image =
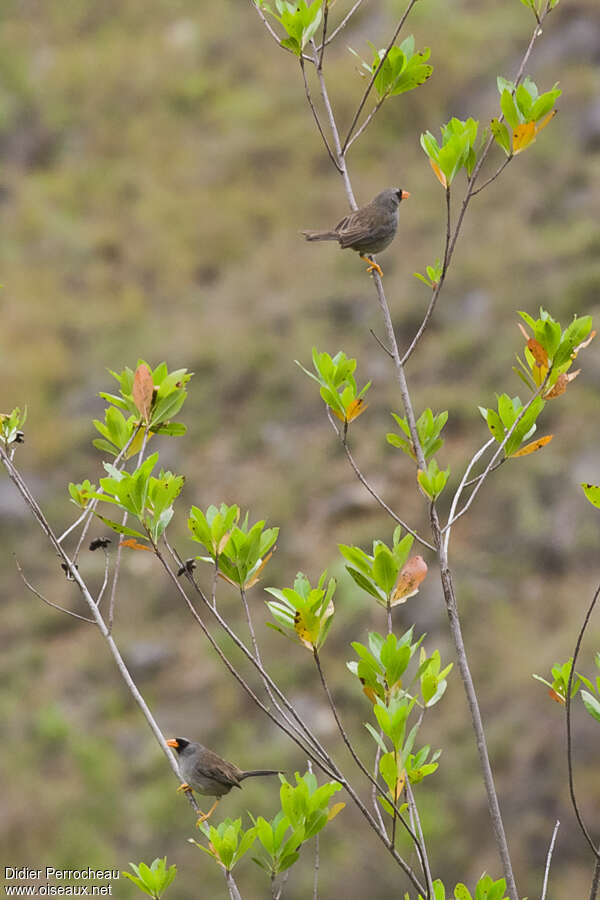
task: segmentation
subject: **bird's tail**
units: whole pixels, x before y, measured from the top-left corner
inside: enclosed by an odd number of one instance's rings
[[[302,233],[307,241],[328,241],[339,240],[339,236],[337,232],[333,231],[303,231]]]
[[[240,780],[250,777],[259,776],[265,776],[277,774],[283,774],[282,770],[250,770],[242,773],[239,777]]]

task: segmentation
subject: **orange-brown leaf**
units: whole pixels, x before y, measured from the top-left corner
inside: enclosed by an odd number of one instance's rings
[[[368,405],[364,400],[364,398],[356,398],[350,403],[346,409],[346,421],[349,423],[359,417],[366,409]]]
[[[531,121],[530,122],[519,124],[513,132],[513,154],[515,155],[519,153],[532,143],[535,141],[536,131],[535,122]],[[542,125],[537,131],[541,129]]]
[[[540,343],[533,338],[529,338],[527,342],[527,346],[533,356],[537,366],[541,366],[548,367],[548,356],[546,351]]]
[[[548,692],[550,697],[556,702],[562,705],[565,705],[565,698],[556,692],[554,689],[550,688]]]
[[[137,550],[143,550],[152,552],[152,548],[147,545],[141,543],[134,538],[128,538],[128,539],[121,541],[121,546],[126,547]]]
[[[392,606],[405,602],[410,597],[415,595],[418,591],[420,585],[426,577],[428,569],[427,565],[422,557],[418,555],[410,558],[399,573],[398,578],[392,592],[390,601]]]
[[[446,177],[437,164],[430,158],[429,161],[432,168],[436,176],[444,188],[447,188],[448,185]]]
[[[555,384],[544,395],[544,399],[552,399],[564,394],[569,383],[577,378],[581,371],[580,369],[570,373],[562,373],[558,378]]]
[[[143,421],[148,423],[153,399],[154,385],[152,375],[150,371],[146,365],[142,363],[137,368],[135,372],[132,391],[133,400],[138,411]]]
[[[377,700],[377,696],[375,692],[372,687],[363,684],[363,692],[374,706]]]
[[[546,435],[528,444],[527,445],[511,455],[511,458],[523,457],[528,455],[541,449],[549,443],[553,439],[553,435]]]

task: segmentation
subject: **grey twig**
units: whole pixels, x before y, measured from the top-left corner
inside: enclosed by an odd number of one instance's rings
[[[307,99],[315,122],[329,156],[336,169],[340,172],[342,171],[338,161],[330,146],[321,124],[319,116],[313,101],[305,70],[304,59],[300,57],[300,65]]]
[[[467,485],[474,482],[467,481],[469,475],[473,467],[487,449],[494,444],[495,439],[492,437],[477,451],[471,459],[466,468],[460,483],[453,497],[453,498],[448,518],[449,522],[453,520],[462,492]],[[447,554],[448,548],[451,531],[451,526],[445,531],[444,542],[444,549]]]
[[[327,408],[327,414],[330,422],[339,437],[349,462],[356,476],[361,483],[376,501],[390,516],[393,520],[399,524],[420,543],[425,547],[435,552],[436,548],[433,545],[423,538],[393,511],[378,494],[366,479],[360,470],[353,457],[348,445],[347,440],[339,430],[331,415],[329,408]]]
[[[117,646],[108,629],[84,580],[73,562],[63,549],[37,502],[31,493],[26,483],[0,444],[0,458],[7,470],[9,476],[21,494],[48,540],[65,564],[69,573],[78,586],[95,622],[108,646],[110,652],[124,682],[133,698],[139,707],[178,780],[182,782],[174,755],[167,746],[163,735],[147,704],[128,670]],[[199,810],[198,806],[192,795],[188,793],[188,799],[197,814]]]
[[[32,586],[25,576],[22,568],[19,563],[18,559],[15,556],[15,563],[21,578],[28,589],[37,597],[46,604],[61,612],[62,612],[79,620],[87,622],[91,624],[97,624],[94,620],[71,611],[49,600]]]
[[[418,810],[410,782],[407,776],[406,781],[406,792],[410,809],[414,820],[414,829],[418,835],[423,852],[425,864],[425,869],[424,873],[431,897],[434,897],[434,892],[432,875],[420,818]]]
[[[338,26],[334,29],[324,43],[328,46],[344,28],[363,2],[363,0],[357,0]],[[320,46],[316,49],[320,51]]]
[[[407,18],[416,2],[416,0],[409,0],[409,3],[395,30],[392,38],[388,46],[374,71],[364,92],[353,119],[342,147],[342,154],[347,149],[354,130],[360,117],[361,113],[374,85],[375,81],[385,62]]]
[[[483,184],[476,189],[471,192],[471,197],[475,196],[482,191],[494,181],[498,178],[514,157],[512,154],[505,158],[505,159],[494,174],[487,179]]]
[[[545,900],[546,896],[549,874],[554,847],[558,830],[560,825],[560,821],[556,820],[551,839],[547,855],[542,889],[541,900]]]
[[[593,840],[581,814],[575,793],[574,782],[572,741],[571,704],[571,694],[577,660],[580,650],[583,638],[592,614],[600,595],[600,584],[594,594],[585,616],[576,641],[571,668],[568,681],[565,701],[567,744],[567,758],[568,776],[570,797],[577,821],[585,838],[596,858],[597,864],[600,860],[600,851]]]
[[[457,520],[464,515],[471,505],[488,476],[499,460],[505,447],[512,436],[517,426],[536,398],[544,393],[552,368],[550,368],[538,390],[534,393],[519,413],[514,422],[495,452],[492,456],[484,472],[478,477],[474,488],[468,499],[459,512],[455,513],[448,521],[442,530],[443,533],[452,527]]]
[[[224,872],[226,883],[228,888],[230,900],[242,900],[242,898],[236,883],[233,877],[232,871],[224,868]]]
[[[600,888],[600,857],[598,857],[595,864],[592,881],[589,900],[597,900],[599,888]]]
[[[96,605],[99,606],[103,597],[108,582],[109,568],[110,560],[108,550],[104,546],[103,551],[105,557],[105,561],[103,582],[100,590],[97,597],[96,601]]]

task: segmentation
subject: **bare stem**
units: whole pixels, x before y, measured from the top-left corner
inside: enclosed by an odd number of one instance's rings
[[[312,98],[306,74],[304,60],[300,56],[300,64],[307,100],[317,127],[329,156],[333,164],[340,173],[342,170],[339,162],[331,148],[320,121],[320,119]]]
[[[33,497],[26,483],[0,444],[0,458],[5,466],[11,479],[16,486],[50,543],[64,562],[69,573],[78,586],[94,620],[107,644],[114,661],[125,684],[144,716],[176,777],[182,782],[175,757],[167,746],[163,735],[148,706],[128,670],[117,646],[109,631],[99,610],[86,584],[75,565],[63,549],[37,502]],[[188,793],[188,798],[195,811],[198,812],[198,806],[192,795]]]
[[[585,632],[596,604],[600,595],[600,585],[599,585],[588,608],[577,638],[570,672],[567,687],[565,702],[567,743],[567,758],[569,789],[572,804],[578,824],[585,838],[596,858],[597,864],[600,860],[600,851],[593,840],[581,814],[575,793],[574,782],[572,744],[571,699],[572,688],[577,660]]]
[[[541,900],[545,900],[547,891],[549,874],[557,833],[560,825],[560,821],[556,820],[551,839],[547,855],[542,889]]]
[[[345,153],[360,116],[373,87],[376,79],[384,64],[407,18],[415,4],[416,0],[409,0],[409,3],[395,30],[392,38],[373,73],[367,85],[350,126],[342,148],[342,153]]]
[[[595,864],[591,887],[589,900],[597,900],[599,888],[600,888],[600,857],[598,857]]]
[[[25,576],[23,570],[15,556],[15,563],[21,578],[28,589],[37,597],[46,604],[59,611],[79,620],[87,622],[91,624],[97,624],[94,620],[78,614],[59,605],[49,600],[32,586]]]

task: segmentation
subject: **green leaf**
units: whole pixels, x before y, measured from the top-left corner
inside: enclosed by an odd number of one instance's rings
[[[591,504],[596,507],[600,509],[600,486],[588,483],[581,483],[581,487],[582,487],[586,497]]]
[[[137,537],[147,541],[147,535],[133,529],[120,523],[112,521],[105,517],[95,513],[96,517],[116,532],[128,536]]]
[[[600,701],[587,691],[581,690],[581,696],[586,709],[593,718],[600,722]]]
[[[509,132],[505,124],[500,122],[497,118],[493,118],[490,124],[490,129],[493,136],[496,141],[502,148],[505,152],[507,156],[511,156],[512,152],[512,144]]]
[[[514,129],[520,124],[522,120],[520,117],[512,95],[506,88],[502,93],[501,98],[501,108],[504,116],[509,126]]]

